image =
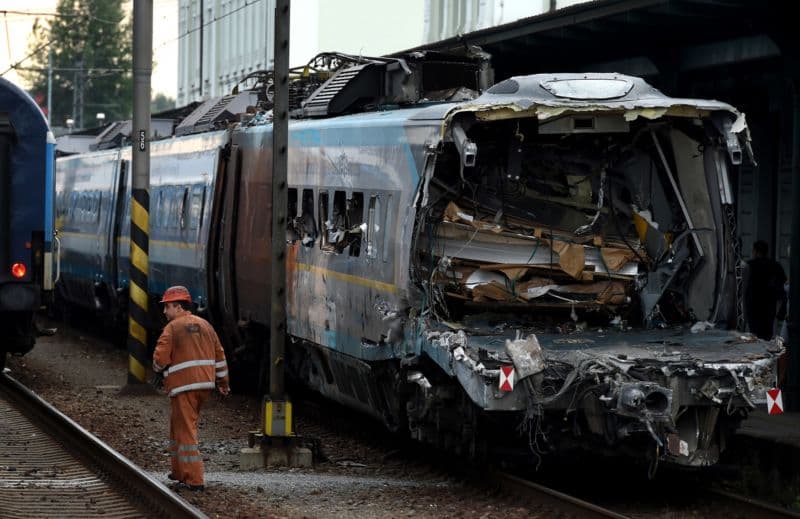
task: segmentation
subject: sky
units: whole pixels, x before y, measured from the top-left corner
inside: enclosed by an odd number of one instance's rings
[[[178,24],[177,20],[178,0],[154,0],[154,29],[153,33],[154,65],[151,83],[153,94],[162,93],[172,98],[176,97],[177,85]],[[28,55],[30,36],[33,24],[38,17],[41,23],[46,20],[45,16],[24,15],[11,13],[3,13],[3,11],[23,11],[29,13],[54,13],[57,0],[0,0],[0,73],[5,72],[11,65],[20,61]],[[24,87],[28,87],[14,70],[9,70],[3,77]],[[132,2],[128,1],[123,4],[130,13]]]

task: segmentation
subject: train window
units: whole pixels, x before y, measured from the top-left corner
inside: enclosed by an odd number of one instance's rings
[[[179,214],[180,205],[177,199],[177,194],[174,189],[169,189],[166,193],[168,211],[167,220],[169,228],[174,229],[178,228],[178,226],[180,219],[180,212]]]
[[[156,200],[156,204],[152,213],[154,217],[151,221],[150,228],[159,228],[164,227],[164,198],[163,189],[159,188],[158,191],[158,195]]]
[[[391,237],[390,228],[390,220],[392,200],[392,194],[387,194],[384,205],[384,214],[382,219],[383,225],[383,262],[389,262],[390,244]]]
[[[205,186],[195,186],[193,189],[189,216],[190,228],[194,230],[202,226],[202,216],[205,194]]]
[[[314,193],[312,189],[304,189],[302,193],[302,212],[298,226],[302,240],[302,244],[312,248],[317,237],[317,229],[314,216]]]
[[[326,225],[328,236],[328,242],[333,248],[334,252],[340,253],[347,245],[346,237],[347,221],[347,204],[346,193],[343,191],[335,191],[332,205],[331,216]]]
[[[78,200],[79,198],[77,193],[73,191],[70,196],[70,200],[67,211],[67,219],[71,221],[75,221],[76,216],[77,212]]]
[[[160,226],[165,229],[173,227],[172,220],[172,201],[169,193],[167,188],[162,186],[161,191],[162,200],[161,215],[161,222]]]
[[[359,192],[354,192],[349,200],[347,200],[347,242],[349,246],[349,255],[357,258],[360,254],[362,240],[362,236],[367,227],[364,221],[364,194]]]
[[[299,235],[297,217],[297,202],[298,200],[296,188],[288,188],[287,213],[287,228],[286,239],[288,243],[293,243],[299,239]]]
[[[98,191],[95,192],[93,198],[92,211],[92,215],[91,222],[98,222],[99,220],[100,212],[102,197],[101,193]]]
[[[377,257],[377,236],[379,229],[378,219],[380,214],[380,199],[378,195],[371,195],[368,211],[366,230],[365,237],[367,257],[372,258]]]
[[[78,221],[85,224],[88,220],[88,213],[89,199],[88,194],[84,193],[80,196],[79,207],[79,214]]]
[[[178,218],[179,226],[182,230],[186,228],[186,217],[188,209],[188,205],[189,187],[183,189],[183,193],[178,210]]]
[[[320,249],[324,251],[333,251],[333,247],[329,239],[329,232],[331,229],[331,222],[328,216],[329,214],[329,195],[327,191],[322,191],[319,193],[318,204],[318,226],[321,230]]]

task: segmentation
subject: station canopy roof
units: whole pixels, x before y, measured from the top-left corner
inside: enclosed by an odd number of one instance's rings
[[[410,50],[452,51],[472,45],[479,46],[491,55],[497,81],[513,76],[541,72],[617,72],[646,77],[689,72],[724,66],[734,66],[741,63],[774,62],[787,55],[797,56],[800,40],[792,31],[793,15],[789,12],[794,3],[772,0],[596,0],[424,45]]]

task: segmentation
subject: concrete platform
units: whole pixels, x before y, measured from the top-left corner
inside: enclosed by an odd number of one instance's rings
[[[771,441],[795,449],[800,449],[800,412],[788,412],[777,415],[769,415],[763,408],[751,413],[748,419],[744,420],[741,427],[737,432],[737,436],[742,436],[765,441]]]
[[[787,506],[798,506],[800,493],[800,413],[796,412],[770,416],[764,408],[751,413],[731,439],[722,455],[719,468],[723,469],[727,467],[726,479],[733,482],[748,494],[763,500]]]

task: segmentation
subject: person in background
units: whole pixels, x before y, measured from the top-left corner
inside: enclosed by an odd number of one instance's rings
[[[781,265],[769,256],[769,247],[766,241],[759,240],[754,244],[753,249],[752,259],[748,260],[744,286],[745,306],[745,313],[749,331],[761,339],[770,340],[774,334],[774,326],[778,304],[784,302],[784,284],[787,280],[785,273]]]
[[[188,289],[182,286],[172,286],[165,291],[161,301],[168,322],[158,340],[153,357],[153,369],[164,374],[164,386],[170,398],[170,439],[171,473],[167,476],[189,490],[200,491],[204,489],[204,468],[200,452],[197,426],[201,407],[215,387],[224,395],[229,395],[229,377],[224,351],[213,327],[205,320],[192,314],[192,300]]]

